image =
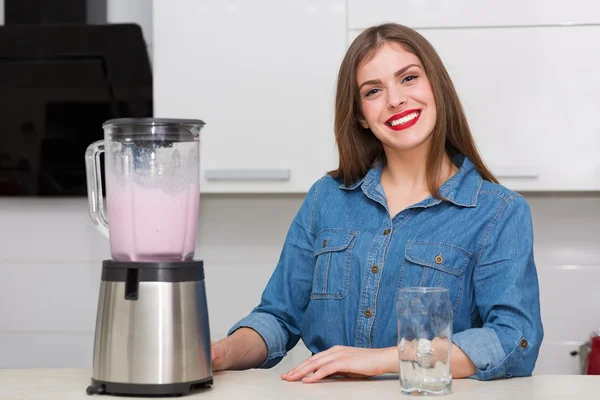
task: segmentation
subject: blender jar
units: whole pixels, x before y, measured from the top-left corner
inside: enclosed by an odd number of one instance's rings
[[[91,144],[85,152],[89,206],[91,218],[98,230],[109,238],[112,258],[118,261],[185,261],[194,258],[197,231],[199,204],[199,134],[205,123],[200,120],[149,118],[124,118],[106,121],[103,125],[104,139]],[[99,155],[104,152],[105,162],[106,214],[103,205],[102,180]]]

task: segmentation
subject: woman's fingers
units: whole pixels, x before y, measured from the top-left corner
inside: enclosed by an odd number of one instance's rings
[[[283,379],[292,381],[300,379],[312,372],[316,371],[324,365],[332,361],[340,354],[340,350],[333,348],[315,355],[309,358],[291,370],[281,376]]]

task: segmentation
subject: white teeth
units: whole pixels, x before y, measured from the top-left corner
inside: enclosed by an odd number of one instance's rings
[[[415,118],[420,114],[418,113],[420,112],[416,111],[404,117],[390,122],[391,127],[392,126],[396,126],[407,123]]]

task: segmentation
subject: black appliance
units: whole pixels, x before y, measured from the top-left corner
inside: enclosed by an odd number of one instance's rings
[[[85,166],[83,156],[89,143],[103,138],[102,123],[109,119],[124,117],[153,117],[153,96],[151,64],[141,29],[137,24],[114,24],[92,25],[80,23],[47,24],[19,24],[0,26],[0,196],[87,196]]]

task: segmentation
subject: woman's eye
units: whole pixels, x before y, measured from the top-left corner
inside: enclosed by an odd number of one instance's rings
[[[410,82],[415,80],[419,77],[416,75],[409,75],[405,77],[402,82],[404,83],[405,82]]]
[[[379,92],[379,89],[373,88],[375,89],[372,89],[365,93],[365,97],[368,97],[375,94]]]

